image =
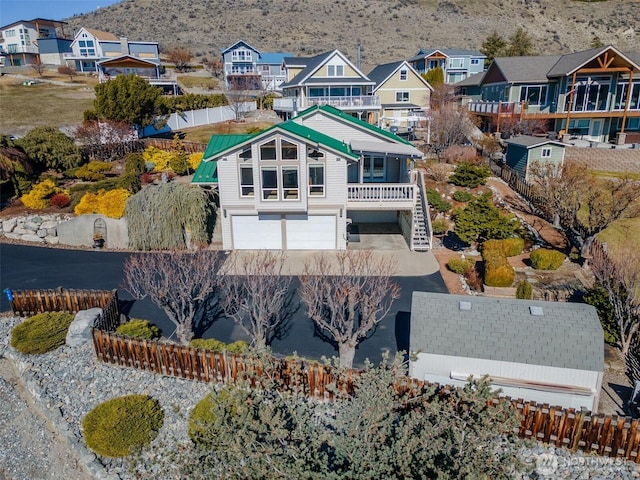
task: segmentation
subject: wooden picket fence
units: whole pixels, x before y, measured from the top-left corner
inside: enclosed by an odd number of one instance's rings
[[[169,151],[174,150],[174,144],[173,140],[158,138],[145,138],[143,141],[146,147],[153,146],[162,150]],[[184,141],[180,141],[181,145],[187,153],[198,153],[206,151],[207,144],[203,143]]]
[[[330,367],[312,362],[271,358],[267,361],[225,352],[215,352],[179,345],[120,336],[112,332],[120,321],[116,291],[58,290],[13,291],[12,309],[14,313],[23,316],[49,311],[63,311],[76,312],[84,308],[102,307],[104,312],[92,332],[94,347],[98,359],[104,362],[153,372],[164,375],[215,383],[234,383],[241,379],[247,379],[253,387],[260,386],[262,378],[270,377],[284,390],[294,390],[314,398],[331,400],[337,391],[351,393],[353,389],[353,377],[358,375],[357,370],[338,376]],[[518,434],[522,438],[533,439],[560,447],[593,453],[603,456],[621,458],[640,463],[640,419],[605,415],[504,397],[520,412],[522,419]],[[411,389],[414,393],[433,388],[432,384],[415,380],[409,380],[396,387],[400,390]],[[438,386],[440,394],[447,394],[449,386]]]

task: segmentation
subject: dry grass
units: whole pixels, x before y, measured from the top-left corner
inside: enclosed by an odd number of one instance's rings
[[[260,130],[263,130],[273,125],[272,123],[262,122],[241,123],[235,122],[223,122],[223,123],[191,128],[181,130],[177,132],[183,140],[200,143],[208,143],[212,135],[231,134],[256,133]]]
[[[182,75],[177,77],[178,82],[186,88],[200,88],[204,89],[213,90],[219,88],[219,80],[209,77]]]
[[[40,126],[53,126],[58,127],[75,126],[82,122],[84,110],[93,108],[94,91],[93,86],[84,79],[81,83],[62,86],[49,83],[39,83],[35,85],[23,85],[24,79],[12,76],[5,76],[0,79],[0,103],[3,113],[0,117],[0,132],[22,136],[35,127]],[[48,79],[48,75],[43,78]]]
[[[598,235],[599,240],[615,247],[615,245],[620,245],[626,242],[632,241],[637,244],[637,247],[640,248],[640,217],[632,218],[619,220],[613,223],[599,234]]]

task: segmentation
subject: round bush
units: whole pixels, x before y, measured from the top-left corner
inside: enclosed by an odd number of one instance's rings
[[[472,193],[461,190],[457,190],[452,195],[453,199],[459,202],[466,202],[470,201],[473,197],[474,196]]]
[[[247,342],[245,341],[239,340],[226,345],[226,348],[227,352],[237,354],[242,354],[246,352],[248,350],[249,346]]]
[[[215,411],[217,406],[224,406],[224,414],[233,415],[237,414],[237,405],[235,405],[228,389],[223,389],[219,392],[211,392],[197,404],[190,413],[188,431],[189,436],[194,443],[201,445],[208,443],[207,439],[212,437],[212,427],[217,419]]]
[[[475,265],[475,260],[468,258],[463,259],[461,258],[451,258],[447,263],[448,269],[457,274],[462,275],[468,269]]]
[[[221,351],[225,350],[226,344],[219,340],[213,338],[209,339],[194,339],[190,341],[189,346],[195,348],[199,348],[207,350],[217,351]]]
[[[533,299],[533,286],[527,280],[523,280],[518,284],[516,292],[516,299],[522,299],[529,300]]]
[[[13,328],[11,338],[11,345],[23,354],[39,354],[48,352],[57,348],[65,343],[67,333],[68,329],[74,318],[73,314],[62,312],[46,312],[34,316]]]
[[[150,324],[148,320],[138,319],[131,319],[130,321],[117,327],[115,333],[121,335],[143,339],[154,339],[160,337],[160,331],[158,327],[152,324]]]
[[[534,269],[541,270],[555,270],[560,267],[566,258],[564,254],[556,250],[544,249],[537,249],[531,253],[530,258],[531,263]]]
[[[524,239],[517,237],[502,239],[501,240],[493,239],[483,242],[482,246],[483,254],[483,258],[487,259],[495,254],[510,257],[520,255],[524,249]]]
[[[448,231],[450,227],[450,223],[447,219],[443,218],[438,218],[432,222],[432,230],[434,235],[439,235],[444,234]]]
[[[508,262],[504,256],[502,260],[498,259],[494,259],[490,261],[485,262],[484,282],[487,286],[498,287],[511,287],[515,279],[515,272],[512,266]]]
[[[100,455],[108,457],[122,457],[132,454],[136,448],[140,448],[151,442],[156,436],[164,421],[164,414],[157,400],[145,395],[130,395],[109,400],[98,405],[86,415],[83,421],[83,430],[87,446]]]

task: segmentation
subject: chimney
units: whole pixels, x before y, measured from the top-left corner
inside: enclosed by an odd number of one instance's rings
[[[120,37],[121,53],[123,55],[127,55],[129,54],[128,41],[126,37]]]
[[[361,43],[360,39],[357,39],[357,52],[356,65],[359,71],[361,68]]]

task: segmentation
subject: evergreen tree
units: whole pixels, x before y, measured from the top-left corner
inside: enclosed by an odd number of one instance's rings
[[[592,37],[592,39],[590,45],[591,48],[598,48],[604,46],[604,44],[598,35],[594,34]]]
[[[493,31],[483,42],[479,52],[483,53],[487,57],[485,61],[485,65],[489,65],[493,60],[495,58],[504,55],[507,44],[503,37],[496,31]]]
[[[508,46],[506,50],[506,56],[529,56],[535,54],[533,38],[520,26],[509,39]]]
[[[492,239],[502,239],[511,237],[519,230],[520,225],[512,215],[504,213],[494,205],[491,199],[491,192],[487,192],[474,198],[462,209],[457,211],[454,215],[455,226],[454,233],[463,241],[470,244],[481,239],[483,240]]]
[[[438,68],[431,69],[420,75],[433,87],[444,83],[444,73],[442,67],[436,67]]]
[[[26,134],[23,138],[19,139],[16,143],[27,155],[37,168],[43,169],[66,170],[77,167],[81,164],[81,158],[80,151],[72,139],[54,127],[37,127]]]

